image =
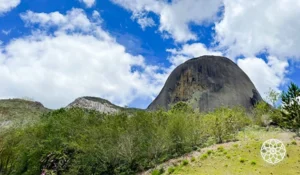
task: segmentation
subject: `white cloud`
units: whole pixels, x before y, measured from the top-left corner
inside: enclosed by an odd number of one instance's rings
[[[11,29],[9,30],[2,30],[1,32],[5,35],[9,35],[11,33]]]
[[[151,27],[155,26],[155,22],[154,21],[151,17],[147,17],[147,14],[143,13],[134,13],[131,18],[134,20],[137,20],[138,24],[140,25],[143,30],[147,27]]]
[[[261,52],[265,51],[272,55],[282,58],[291,57],[300,57],[300,51],[299,47],[300,43],[300,37],[299,33],[300,29],[300,22],[299,18],[300,14],[300,0],[224,0],[224,4],[225,10],[223,18],[221,21],[216,23],[216,40],[221,43],[219,47],[228,48],[228,55],[234,56],[242,54],[247,57],[251,57]]]
[[[19,5],[21,1],[19,0],[0,0],[0,15],[4,13],[9,11]]]
[[[204,44],[200,43],[195,43],[193,44],[187,44],[183,45],[181,49],[167,49],[168,52],[172,53],[171,58],[170,56],[169,60],[173,65],[173,67],[177,66],[180,64],[181,64],[189,59],[205,55],[216,55],[220,56],[223,54],[220,52],[211,50],[207,48]]]
[[[151,0],[110,0],[128,10],[132,11],[133,15],[133,18],[138,20],[143,28],[143,23],[141,24],[140,20],[146,17],[143,15],[139,18],[135,18],[140,14],[147,14],[151,12],[159,16],[160,22],[159,31],[163,33],[166,32],[172,36],[177,42],[184,42],[197,39],[197,35],[190,30],[189,25],[192,24],[200,25],[206,22],[210,22],[215,18],[221,4],[221,0],[175,0],[170,3],[167,1]]]
[[[270,88],[276,91],[280,91],[279,87],[284,81],[285,83],[285,76],[287,72],[288,65],[288,61],[278,59],[278,58],[273,56],[269,56],[267,62],[260,58],[254,57],[250,57],[242,59],[238,59],[237,63],[239,67],[241,67],[244,71],[249,77],[251,79],[255,86],[263,97],[265,98],[270,89]]]
[[[30,36],[19,38],[12,40],[6,45],[0,44],[0,84],[4,86],[0,90],[0,97],[21,97],[26,96],[42,102],[48,107],[55,108],[65,106],[77,97],[85,95],[98,96],[104,98],[121,105],[126,105],[138,97],[154,98],[159,91],[163,84],[163,74],[155,73],[160,70],[158,67],[147,65],[142,56],[136,56],[126,53],[125,47],[117,43],[113,37],[107,32],[102,29],[99,20],[95,19],[95,14],[90,20],[81,9],[73,9],[64,15],[57,12],[49,13],[36,13],[29,11],[21,15],[22,19],[26,22],[29,28],[33,24],[38,25],[39,29],[32,28],[32,33]],[[132,71],[133,67],[139,67],[138,71]]]
[[[79,0],[80,2],[85,3],[85,5],[89,8],[90,8],[95,5],[96,1],[97,0]]]

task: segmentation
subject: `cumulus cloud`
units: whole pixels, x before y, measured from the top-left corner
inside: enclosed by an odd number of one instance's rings
[[[21,1],[19,0],[0,0],[0,15],[4,13],[9,11],[19,5]]]
[[[287,73],[288,62],[284,60],[281,60],[276,57],[272,56],[269,56],[265,62],[262,58],[253,57],[249,57],[242,59],[238,59],[237,63],[239,67],[241,67],[253,82],[255,86],[264,98],[265,98],[270,89],[270,88],[276,91],[280,91],[279,87],[284,81],[285,83],[285,76]]]
[[[143,22],[145,19],[149,20],[150,18],[145,17],[145,15],[139,16],[139,14],[147,14],[151,12],[159,16],[160,20],[159,30],[165,36],[164,31],[168,34],[177,42],[184,42],[197,39],[197,34],[191,31],[189,26],[192,24],[200,25],[207,22],[212,22],[213,19],[215,19],[220,6],[222,5],[221,0],[175,0],[171,2],[166,1],[154,0],[110,0],[113,2],[125,8],[133,13],[133,19],[137,19],[138,23],[143,27]],[[152,22],[149,23],[152,24]]]
[[[200,43],[195,43],[191,44],[187,44],[183,45],[180,49],[168,49],[166,50],[172,54],[169,58],[169,60],[173,65],[173,67],[177,66],[180,64],[181,64],[189,59],[205,55],[214,55],[221,56],[222,54],[221,52],[215,51],[212,50],[207,48],[204,44]]]
[[[97,14],[89,18],[82,9],[73,9],[64,14],[58,12],[48,13],[36,13],[29,11],[20,16],[32,31],[31,35],[12,40],[6,45],[0,44],[0,84],[4,85],[0,90],[0,97],[21,97],[26,96],[42,102],[48,107],[53,108],[61,107],[66,105],[79,96],[89,95],[102,97],[120,105],[128,105],[130,102],[139,97],[154,98],[159,91],[163,83],[163,74],[157,73],[160,69],[159,67],[147,65],[143,57],[139,55],[132,55],[126,52],[125,47],[117,43],[112,36],[101,28],[101,19],[96,19]],[[34,28],[38,25],[38,29]]]
[[[252,1],[244,0],[224,0],[224,12],[222,20],[220,22],[216,22],[215,31],[216,29],[216,39],[220,44],[220,48],[224,48],[227,49],[228,55],[235,56],[243,54],[247,57],[251,57],[261,52],[267,52],[272,55],[282,58],[290,57],[299,58],[300,56],[300,51],[299,47],[300,43],[300,37],[299,33],[300,29],[300,22],[299,18],[300,14],[300,0],[250,0]]]
[[[95,6],[96,0],[79,0],[80,2],[85,3],[85,5],[89,8],[91,8],[94,4]]]

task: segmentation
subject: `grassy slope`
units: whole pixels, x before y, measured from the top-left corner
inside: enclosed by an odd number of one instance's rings
[[[193,154],[168,162],[164,167],[166,171],[164,174],[193,175],[232,175],[236,174],[251,175],[256,174],[291,175],[300,174],[300,141],[297,137],[295,141],[297,145],[292,144],[293,139],[293,133],[291,133],[280,131],[274,131],[268,132],[261,130],[248,130],[239,134],[239,141],[234,143],[227,143],[219,145],[215,145],[211,147],[203,149],[199,152],[194,152]],[[261,146],[264,141],[272,138],[276,138],[283,141],[287,150],[287,157],[281,162],[279,164],[273,165],[267,163],[261,158],[260,151]],[[188,164],[184,166],[182,162],[184,160],[188,160]],[[173,167],[175,171],[169,174],[168,169],[172,169]],[[208,151],[213,153],[208,154]],[[219,147],[225,149],[218,149]],[[204,155],[207,155],[207,159]]]
[[[46,112],[51,111],[50,110],[44,107],[41,103],[37,102],[28,101],[20,99],[10,99],[6,100],[0,100],[0,132],[14,125],[22,126],[29,123],[33,123],[38,120],[41,115],[42,114]]]

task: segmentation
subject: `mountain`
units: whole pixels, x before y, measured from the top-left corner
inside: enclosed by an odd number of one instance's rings
[[[200,57],[191,59],[180,65],[170,74],[162,90],[156,98],[148,107],[149,110],[154,110],[162,108],[165,109],[169,109],[174,104],[180,101],[186,102],[194,108],[204,112],[211,111],[221,106],[225,106],[229,107],[240,106],[250,109],[255,105],[255,103],[262,100],[261,96],[247,75],[232,61],[226,57],[214,56],[202,56]]]
[[[37,121],[38,121],[41,115],[50,111],[51,110],[46,108],[39,102],[32,101],[20,99],[2,99],[4,100],[0,100],[0,131],[14,125],[23,126],[27,124],[33,124]]]
[[[142,109],[130,108],[125,108],[115,105],[109,101],[101,98],[85,96],[86,97],[82,97],[75,99],[75,101],[69,104],[66,108],[70,108],[77,107],[91,110],[95,110],[99,112],[108,113],[116,113],[124,111],[130,112],[133,111],[141,110]]]

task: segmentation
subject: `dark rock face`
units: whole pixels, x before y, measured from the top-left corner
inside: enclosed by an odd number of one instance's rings
[[[191,59],[180,65],[170,74],[162,90],[156,98],[148,107],[149,110],[154,110],[162,108],[165,109],[169,109],[174,104],[180,101],[186,102],[195,109],[199,109],[202,112],[207,112],[219,107],[224,106],[230,107],[239,106],[245,107],[247,109],[251,109],[257,102],[262,100],[262,98],[249,78],[234,62],[227,58],[218,56],[202,56],[200,57]]]

